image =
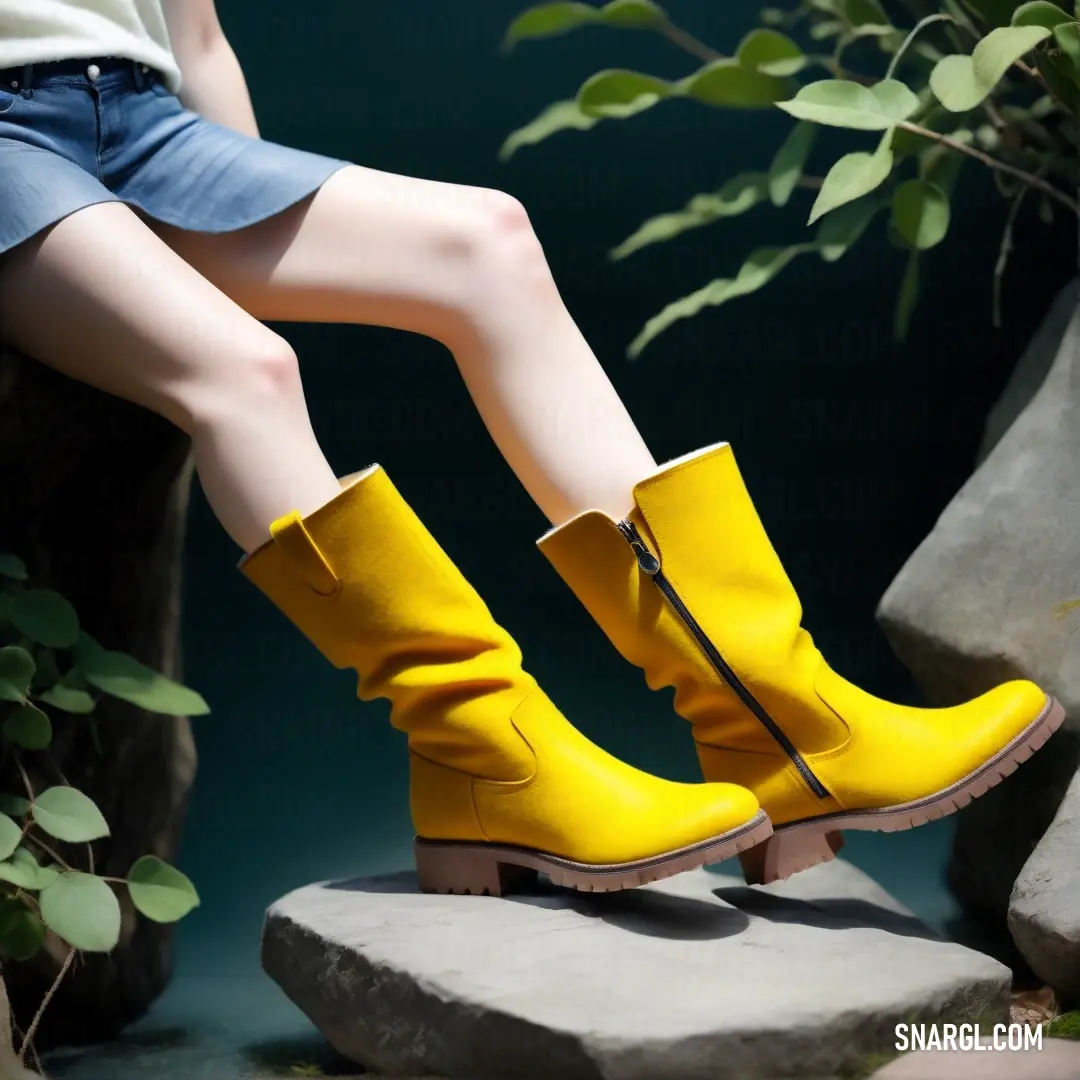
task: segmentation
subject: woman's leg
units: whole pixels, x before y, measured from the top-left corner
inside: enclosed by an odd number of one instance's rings
[[[267,538],[269,523],[293,508],[307,514],[338,494],[339,486],[312,433],[295,357],[289,346],[187,265],[122,204],[110,203],[85,208],[5,255],[0,264],[0,326],[4,339],[63,372],[160,413],[192,436],[198,472],[210,503],[227,531],[244,550],[251,551]]]
[[[586,508],[598,508],[620,516],[631,507],[631,487],[656,465],[604,371],[564,306],[523,207],[501,192],[409,178],[354,166],[336,173],[313,198],[264,223],[235,233],[208,236],[162,227],[158,231],[175,250],[253,315],[269,320],[379,324],[420,332],[449,346],[483,418],[504,456],[545,514],[556,524]]]

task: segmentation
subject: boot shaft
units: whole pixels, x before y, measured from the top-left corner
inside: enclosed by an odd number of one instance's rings
[[[391,703],[391,723],[408,734],[411,750],[451,769],[492,780],[518,781],[532,773],[533,756],[508,719],[536,684],[521,668],[521,651],[393,485],[385,471],[376,466],[361,475],[336,498],[303,520],[296,514],[286,515],[271,527],[272,540],[242,562],[243,573],[268,596],[336,667],[356,670],[360,699],[387,698]]]
[[[801,603],[755,511],[729,445],[723,444],[673,463],[634,487],[634,507],[625,523],[618,523],[599,512],[588,512],[545,535],[538,546],[626,659],[644,669],[650,687],[674,686],[676,711],[693,723],[696,741],[739,751],[772,754],[782,750],[766,722],[746,701],[751,698],[766,716],[783,715],[797,728],[799,748],[806,754],[825,752],[845,742],[847,729],[814,689],[825,661],[801,624]],[[727,667],[741,689],[716,668]]]

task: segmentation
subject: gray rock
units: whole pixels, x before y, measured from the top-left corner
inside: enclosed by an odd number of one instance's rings
[[[892,1049],[894,1024],[908,1020],[1000,1020],[1006,1018],[1010,972],[989,958],[939,938],[856,868],[838,859],[768,888],[746,887],[741,878],[698,871],[631,892],[595,895],[547,889],[503,899],[420,894],[411,873],[307,887],[286,896],[269,910],[263,934],[263,966],[340,1053],[385,1076],[432,1075],[470,1080],[722,1080],[833,1076],[875,1052]]]
[[[1076,774],[1052,824],[1021,872],[1012,892],[1008,920],[1013,938],[1034,971],[1049,985],[1067,995],[1080,996],[1080,774]]]
[[[1051,369],[1080,300],[1080,278],[1076,278],[1062,288],[1011,375],[1000,397],[988,414],[976,461],[981,464],[1042,386]]]
[[[1044,751],[960,815],[948,873],[950,885],[965,910],[1004,932],[1006,912],[1013,882],[1051,821],[1080,760],[1080,610],[1062,606],[1080,592],[1080,321],[1075,281],[1063,290],[990,419],[984,441],[985,460],[945,510],[932,531],[907,562],[882,599],[877,616],[894,649],[931,700],[942,705],[960,702],[1012,677],[1031,678],[1062,700],[1070,720]],[[1026,406],[1023,401],[1044,371],[1048,372]]]
[[[945,1051],[925,1050],[903,1055],[873,1074],[871,1080],[1075,1080],[1080,1074],[1080,1042],[1058,1039],[1045,1039],[1041,1049],[1032,1049],[1010,1052],[949,1050]]]

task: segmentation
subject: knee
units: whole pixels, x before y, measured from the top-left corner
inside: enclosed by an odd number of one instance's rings
[[[236,344],[229,355],[220,357],[210,366],[205,367],[183,394],[183,404],[189,432],[210,427],[238,413],[260,413],[270,417],[295,407],[304,408],[304,395],[297,356],[291,346],[277,334],[260,327],[261,331]]]
[[[550,273],[542,247],[534,231],[526,209],[516,198],[501,191],[482,189],[476,192],[476,203],[464,222],[465,234],[461,242],[471,272],[465,276],[484,290],[542,286],[551,282]]]

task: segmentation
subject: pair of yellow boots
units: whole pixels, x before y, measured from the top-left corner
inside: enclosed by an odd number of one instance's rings
[[[336,667],[356,669],[361,699],[389,698],[393,724],[408,734],[416,864],[422,889],[498,895],[545,872],[555,883],[596,892],[627,888],[739,854],[749,882],[767,883],[834,856],[845,829],[899,830],[941,817],[986,791],[1042,745],[1062,720],[1062,707],[1028,681],[1009,682],[959,707],[934,710],[896,706],[865,693],[830,670],[801,624],[801,606],[752,505],[729,446],[723,443],[674,462],[635,487],[633,512],[623,522],[590,511],[549,532],[538,545],[626,659],[643,669],[650,688],[675,687],[675,710],[690,722],[706,784],[680,784],[654,777],[616,760],[573,728],[521,665],[521,652],[377,465],[360,475],[337,498],[305,519],[292,513],[272,525],[270,541],[242,562],[243,570]]]

